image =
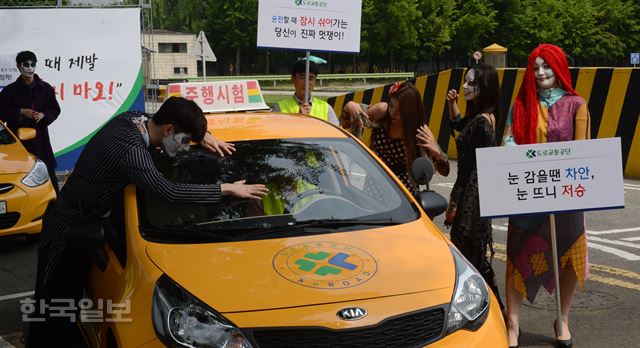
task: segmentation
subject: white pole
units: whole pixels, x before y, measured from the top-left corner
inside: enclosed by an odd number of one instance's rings
[[[558,256],[557,245],[556,232],[555,217],[554,213],[549,215],[550,231],[550,236],[552,249],[553,265],[554,277],[556,293],[556,301],[557,317],[556,321],[559,326],[557,333],[561,337],[563,334],[562,322],[561,309],[561,297],[560,288],[559,273]]]
[[[309,82],[309,73],[310,55],[310,51],[306,51],[306,56],[305,75],[305,96],[304,103],[308,103],[309,99],[309,90],[308,86]]]
[[[203,74],[203,82],[206,82],[206,63],[204,47],[204,34],[202,30],[200,33],[201,41],[200,39],[201,47],[202,60]]]

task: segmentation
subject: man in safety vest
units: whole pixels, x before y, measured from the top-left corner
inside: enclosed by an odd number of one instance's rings
[[[300,59],[293,66],[291,80],[295,87],[295,92],[293,96],[280,101],[272,107],[272,111],[276,112],[291,113],[299,113],[312,116],[329,122],[339,127],[339,121],[333,108],[326,102],[318,98],[311,97],[311,93],[315,87],[315,82],[318,72],[316,64],[310,60],[309,65],[309,100],[304,101],[305,91],[305,71],[306,59]]]
[[[293,214],[297,212],[308,203],[322,196],[322,191],[317,185],[300,178],[286,178],[287,183],[281,182],[273,182],[266,184],[270,192],[262,199],[264,215],[275,215],[288,213]],[[309,168],[317,171],[320,167],[320,163],[312,150],[308,149],[305,153],[305,160]]]

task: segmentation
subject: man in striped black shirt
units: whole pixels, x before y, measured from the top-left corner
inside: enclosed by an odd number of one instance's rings
[[[117,116],[105,124],[86,145],[57,200],[46,212],[43,221],[42,239],[39,247],[38,268],[35,296],[36,301],[44,300],[47,305],[53,299],[70,299],[79,300],[87,278],[90,261],[86,254],[66,244],[62,233],[70,224],[83,218],[102,216],[109,213],[113,197],[127,185],[133,183],[142,190],[151,192],[168,201],[183,202],[218,203],[223,195],[231,195],[248,199],[261,199],[269,192],[263,184],[246,184],[242,181],[231,183],[204,185],[174,183],[168,180],[158,171],[153,162],[150,147],[161,147],[168,156],[175,156],[177,151],[188,150],[191,141],[200,142],[202,146],[223,155],[230,154],[236,149],[231,144],[220,141],[207,132],[207,122],[201,109],[192,101],[178,97],[172,97],[165,101],[156,114],[149,118],[142,114],[126,113]],[[52,317],[45,314],[46,322],[32,322],[26,344],[27,347],[58,347],[69,346],[66,342],[76,323],[70,323],[68,317]],[[83,207],[77,200],[79,187],[89,187],[96,192],[97,202],[90,207]]]

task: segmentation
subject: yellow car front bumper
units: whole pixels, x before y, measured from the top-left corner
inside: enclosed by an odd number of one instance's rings
[[[0,174],[0,183],[13,185],[13,188],[4,193],[0,194],[0,202],[5,202],[6,206],[6,213],[0,215],[0,236],[6,236],[20,234],[35,234],[40,233],[42,226],[42,218],[49,203],[55,199],[56,195],[50,181],[48,181],[44,184],[36,187],[28,187],[21,182],[25,174],[23,173],[15,174]]]

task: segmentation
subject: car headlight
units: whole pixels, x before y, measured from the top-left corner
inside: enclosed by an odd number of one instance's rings
[[[164,274],[157,282],[154,291],[153,306],[153,322],[157,335],[167,346],[174,347],[249,348],[253,347],[237,327],[182,288]]]
[[[34,187],[39,186],[47,182],[49,178],[48,170],[44,162],[37,158],[35,164],[31,171],[20,181],[25,185],[30,187]]]
[[[457,278],[456,285],[450,307],[447,326],[449,333],[457,330],[463,328],[471,330],[477,330],[485,321],[488,315],[488,311],[490,299],[488,286],[482,277],[475,269],[457,249],[450,247],[455,261]]]

